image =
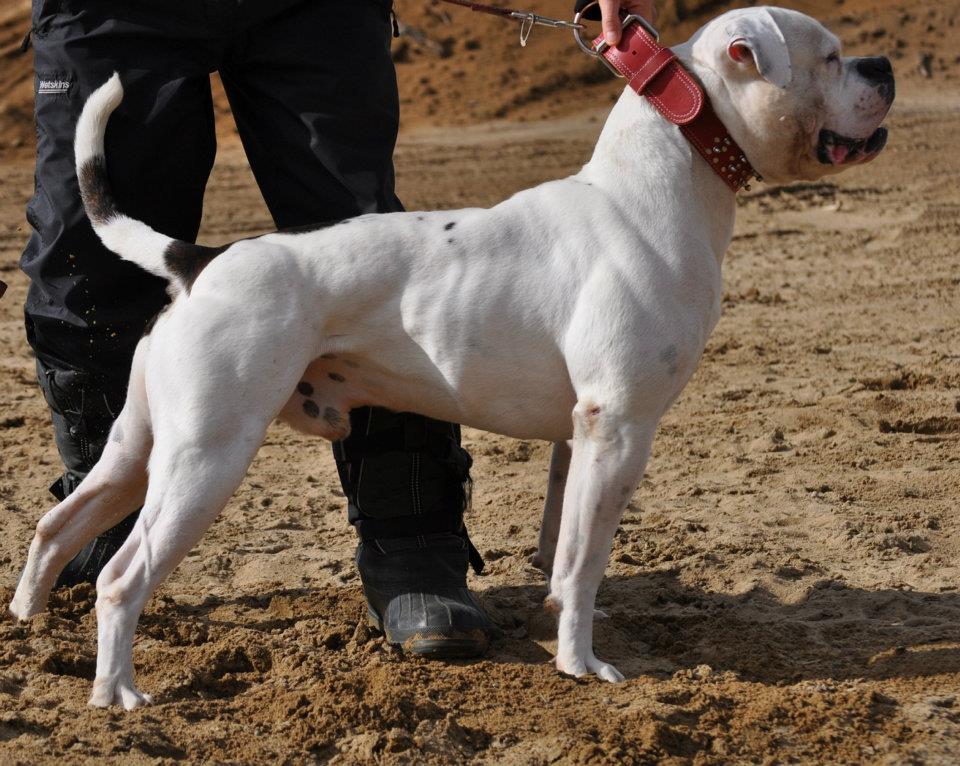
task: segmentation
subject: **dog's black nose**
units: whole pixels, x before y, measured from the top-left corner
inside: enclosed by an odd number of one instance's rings
[[[878,57],[868,57],[858,59],[856,66],[858,73],[866,79],[872,82],[884,83],[893,80],[893,69],[891,63],[887,57],[880,56]]]

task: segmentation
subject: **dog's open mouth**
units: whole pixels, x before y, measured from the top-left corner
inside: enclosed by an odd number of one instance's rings
[[[837,166],[865,162],[873,159],[882,151],[886,144],[888,136],[888,129],[880,126],[870,137],[863,139],[850,139],[828,129],[821,130],[817,147],[817,155],[820,162],[826,165],[833,165]]]

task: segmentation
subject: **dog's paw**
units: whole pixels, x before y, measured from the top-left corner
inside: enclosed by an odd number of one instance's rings
[[[92,694],[88,702],[89,706],[104,708],[114,705],[122,705],[126,711],[153,704],[152,696],[140,692],[132,682],[123,682],[113,678],[95,680]]]
[[[623,674],[612,665],[599,660],[592,655],[583,659],[574,658],[564,659],[558,656],[556,660],[557,669],[562,673],[580,678],[592,674],[605,681],[613,683],[619,683],[625,680]]]
[[[8,613],[14,621],[26,621],[42,611],[42,608],[32,608],[28,599],[19,598],[15,595],[8,607]]]
[[[620,683],[625,680],[625,676],[613,665],[594,659],[594,662],[589,670],[599,678],[610,683]]]

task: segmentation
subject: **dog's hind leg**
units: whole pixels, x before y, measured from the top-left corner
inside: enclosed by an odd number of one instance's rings
[[[561,522],[563,499],[571,458],[570,442],[564,441],[554,442],[549,470],[549,476],[537,551],[531,559],[533,566],[539,568],[549,577],[552,571]]]
[[[27,561],[10,606],[10,612],[15,618],[26,619],[42,611],[59,573],[87,542],[116,524],[139,507],[143,501],[147,483],[146,466],[152,443],[143,382],[142,360],[139,352],[135,358],[127,401],[112,428],[107,443],[99,460],[73,493],[41,518],[29,550]]]
[[[132,654],[134,632],[144,605],[159,584],[179,563],[213,521],[238,486],[263,438],[267,424],[244,420],[239,427],[228,429],[222,419],[218,428],[212,426],[182,442],[180,435],[158,435],[150,466],[150,484],[145,505],[130,537],[102,572],[97,583],[98,652],[96,674],[90,704],[100,708],[119,703],[129,710],[150,703],[150,698],[139,691],[134,684]]]
[[[597,659],[592,646],[595,597],[609,557],[615,532],[626,504],[639,482],[649,454],[656,423],[631,422],[615,405],[593,401],[579,403],[574,411],[574,436],[570,469],[566,487],[557,551],[551,578],[548,605],[559,610],[557,666],[559,670],[577,676],[593,673],[608,681],[619,681],[624,678],[615,667]]]

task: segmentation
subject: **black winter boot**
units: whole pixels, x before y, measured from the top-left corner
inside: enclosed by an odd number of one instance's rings
[[[384,633],[388,642],[412,653],[435,658],[462,658],[482,655],[488,645],[493,626],[465,583],[469,564],[479,573],[484,563],[469,540],[462,520],[469,493],[469,455],[460,446],[459,427],[416,415],[366,408],[351,413],[352,433],[348,439],[335,445],[334,451],[348,503],[348,514],[360,537],[356,560],[367,602],[369,623]]]
[[[368,620],[373,627],[384,633],[388,642],[414,654],[438,658],[474,657],[483,654],[489,643],[491,624],[465,583],[468,561],[468,541],[459,535],[429,535],[417,537],[363,541],[358,546],[356,558],[368,606]]]
[[[57,447],[66,470],[49,489],[60,502],[73,492],[100,457],[113,422],[122,407],[125,396],[125,385],[98,385],[89,373],[37,358],[38,380],[50,410]],[[69,587],[85,581],[94,585],[98,575],[132,530],[139,512],[135,512],[114,527],[88,543],[66,566],[59,576],[54,588]]]

